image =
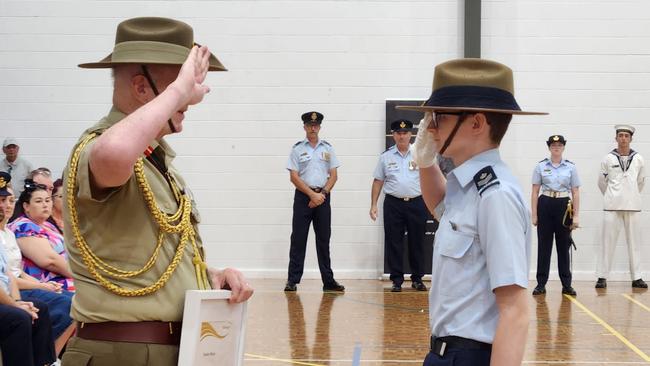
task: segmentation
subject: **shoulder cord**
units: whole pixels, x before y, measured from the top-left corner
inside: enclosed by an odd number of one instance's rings
[[[196,234],[191,222],[191,200],[179,188],[172,179],[171,183],[173,192],[179,203],[179,209],[172,215],[168,215],[158,207],[153,193],[145,175],[143,159],[139,158],[135,164],[134,171],[138,185],[142,193],[152,217],[159,227],[159,233],[156,246],[153,253],[147,262],[141,269],[130,271],[119,269],[105,262],[94,253],[88,245],[80,231],[78,213],[76,209],[76,179],[79,160],[81,152],[92,139],[97,136],[97,133],[92,133],[82,140],[73,153],[71,158],[67,184],[67,201],[69,209],[72,233],[75,239],[75,244],[79,250],[84,263],[93,278],[109,291],[121,296],[143,296],[156,292],[165,285],[181,261],[187,241],[191,242],[194,254],[193,263],[195,267],[197,281],[199,289],[209,289],[210,285],[207,277],[207,265],[203,260],[195,239]],[[112,278],[128,278],[137,276],[149,270],[157,260],[159,251],[162,245],[165,234],[177,234],[180,233],[180,241],[171,262],[166,269],[154,283],[145,287],[134,289],[123,288],[108,280],[101,272]]]

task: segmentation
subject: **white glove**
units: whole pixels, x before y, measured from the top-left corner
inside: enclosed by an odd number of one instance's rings
[[[427,168],[433,166],[435,163],[435,159],[437,152],[436,144],[434,143],[432,135],[427,129],[432,121],[432,113],[425,113],[425,117],[420,122],[414,145],[414,150],[413,154],[415,163],[421,168]]]

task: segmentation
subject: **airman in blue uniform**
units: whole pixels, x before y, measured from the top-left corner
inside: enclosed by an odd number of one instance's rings
[[[377,218],[377,202],[382,189],[385,194],[383,211],[384,217],[385,249],[385,255],[390,272],[390,278],[393,283],[391,292],[400,292],[404,280],[403,261],[403,242],[405,229],[408,234],[408,252],[412,283],[411,287],[419,291],[427,291],[426,287],[422,282],[422,277],[424,273],[424,237],[428,215],[420,190],[419,170],[413,159],[410,142],[412,135],[413,122],[407,120],[398,120],[391,123],[391,130],[395,144],[380,155],[379,161],[376,167],[371,192],[371,203],[370,216],[373,221]]]
[[[284,291],[296,291],[303,274],[306,246],[310,224],[313,223],[316,240],[317,257],[324,291],[344,291],[344,287],[335,281],[331,267],[330,260],[329,245],[331,233],[331,218],[330,193],[337,179],[337,169],[340,165],[332,145],[318,136],[324,116],[317,111],[305,112],[302,116],[306,139],[298,142],[293,146],[286,166],[290,173],[290,179],[296,188],[294,197],[290,257],[288,276]]]
[[[581,184],[575,164],[569,160],[563,159],[562,155],[566,144],[565,138],[561,135],[551,135],[546,142],[552,157],[544,159],[537,164],[533,172],[531,201],[533,225],[537,225],[538,246],[537,269],[537,286],[533,291],[533,295],[546,294],[545,286],[548,280],[550,263],[554,236],[556,241],[558,260],[558,270],[562,285],[562,293],[575,297],[576,293],[572,286],[572,277],[570,265],[571,230],[577,227],[579,223],[579,188]]]
[[[431,349],[424,362],[425,366],[469,365],[474,366],[492,365],[507,366],[521,365],[527,336],[529,308],[526,294],[531,246],[531,220],[528,206],[515,177],[500,157],[498,148],[514,114],[544,114],[536,112],[523,112],[515,100],[512,69],[497,62],[479,59],[458,59],[439,64],[435,69],[432,96],[421,106],[401,106],[397,108],[426,112],[416,136],[414,155],[420,170],[421,187],[424,200],[431,213],[444,200],[445,209],[435,238],[432,267],[432,277],[429,305],[431,333]],[[454,167],[445,178],[435,159],[436,153],[451,160]]]

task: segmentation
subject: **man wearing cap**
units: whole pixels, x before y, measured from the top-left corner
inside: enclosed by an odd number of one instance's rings
[[[431,212],[444,200],[445,209],[435,238],[429,306],[431,333],[431,348],[423,365],[489,365],[512,366],[521,364],[526,342],[529,314],[526,292],[531,246],[531,226],[529,208],[515,177],[500,157],[498,148],[514,114],[543,114],[522,111],[515,100],[512,70],[500,63],[479,59],[459,59],[443,63],[435,67],[432,96],[421,106],[403,106],[398,108],[425,112],[416,137],[414,156],[419,167],[422,193],[426,204]],[[455,167],[445,177],[435,162],[435,154],[451,159]]]
[[[192,28],[185,23],[167,18],[134,18],[119,23],[113,53],[97,63],[80,64],[84,68],[111,68],[114,76],[113,106],[108,115],[84,132],[73,150],[65,172],[64,195],[65,240],[77,289],[70,314],[79,324],[75,338],[71,339],[63,360],[64,365],[177,365],[185,290],[224,288],[232,290],[230,302],[246,301],[254,292],[239,271],[232,269],[217,270],[206,266],[201,238],[198,232],[199,215],[192,195],[181,175],[172,164],[175,154],[163,137],[183,130],[184,114],[190,106],[201,102],[209,89],[204,83],[208,71],[226,71],[223,65],[203,46],[195,45]]]
[[[385,254],[390,272],[390,278],[392,282],[392,292],[401,292],[401,286],[404,280],[403,263],[403,242],[405,229],[408,234],[408,251],[412,282],[411,287],[419,291],[427,291],[426,287],[422,282],[422,277],[424,273],[424,236],[427,218],[427,210],[421,195],[420,185],[419,170],[413,159],[410,142],[412,135],[413,122],[407,120],[398,120],[391,123],[392,137],[396,143],[380,155],[379,161],[374,172],[374,178],[371,190],[371,198],[370,219],[376,220],[378,213],[377,202],[382,189],[385,194],[383,210],[384,220],[385,246]]]
[[[32,163],[25,159],[19,156],[19,151],[20,149],[18,141],[14,138],[6,138],[3,143],[3,150],[5,157],[0,163],[0,171],[4,171],[11,174],[17,198],[23,190],[24,180],[26,177],[33,169]]]
[[[598,186],[604,197],[604,205],[603,240],[597,263],[597,273],[598,279],[595,288],[607,288],[606,280],[610,272],[617,241],[621,227],[624,228],[627,241],[632,288],[647,288],[648,286],[642,278],[640,269],[641,237],[640,217],[639,213],[642,209],[641,193],[645,180],[645,170],[643,157],[629,146],[636,128],[629,125],[615,125],[617,147],[606,155],[601,164]]]
[[[548,280],[550,264],[554,237],[557,246],[558,268],[559,275],[562,285],[562,293],[572,296],[577,295],[572,286],[572,276],[570,262],[571,230],[579,226],[579,188],[581,184],[575,164],[562,156],[566,145],[566,139],[561,135],[551,135],[546,142],[551,157],[543,159],[536,165],[533,172],[531,193],[532,223],[537,226],[538,247],[537,266],[537,285],[531,294],[536,295],[542,295],[546,293],[545,286]]]
[[[331,191],[337,180],[337,169],[340,165],[332,145],[326,141],[319,139],[319,133],[324,116],[320,113],[315,111],[305,112],[301,117],[306,135],[305,139],[298,142],[293,146],[287,164],[290,176],[290,180],[296,188],[294,196],[291,240],[290,247],[290,259],[288,269],[288,277],[284,291],[296,291],[303,274],[306,246],[310,225],[313,221],[318,262],[324,291],[344,292],[344,286],[340,285],[334,278],[330,261],[331,212],[330,201]]]

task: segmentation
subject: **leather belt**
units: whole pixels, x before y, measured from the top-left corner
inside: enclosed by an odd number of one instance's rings
[[[546,190],[542,192],[542,195],[547,196],[553,198],[563,198],[570,197],[570,195],[568,191],[561,192],[548,190]]]
[[[493,345],[475,340],[454,336],[450,336],[442,337],[438,338],[434,336],[431,336],[430,343],[430,351],[442,357],[443,357],[448,350],[455,349],[474,349],[491,350]]]
[[[421,194],[420,196],[412,197],[398,197],[388,194],[385,196],[402,201],[407,202],[415,200],[419,198],[421,198]]]
[[[321,193],[322,189],[322,187],[310,187],[310,189],[317,193]]]
[[[112,322],[90,323],[81,323],[77,325],[76,335],[81,338],[89,340],[104,341],[158,344],[167,345],[180,345],[182,322],[143,321],[141,322]]]

